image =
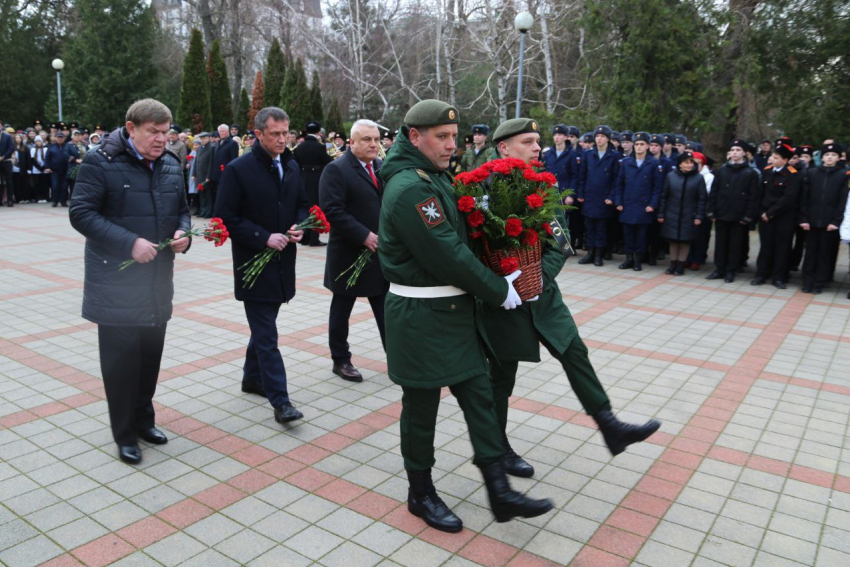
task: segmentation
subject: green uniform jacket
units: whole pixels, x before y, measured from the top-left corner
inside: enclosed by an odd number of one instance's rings
[[[397,384],[407,387],[432,389],[455,384],[487,372],[487,362],[479,331],[475,297],[492,306],[500,306],[507,296],[508,283],[483,265],[470,249],[465,218],[457,209],[457,201],[449,174],[435,168],[407,139],[407,128],[403,128],[379,173],[386,183],[380,217],[378,255],[385,278],[390,282],[413,287],[456,286],[470,295],[441,298],[421,299],[403,297],[388,293],[385,305],[386,345],[389,377]]]
[[[542,259],[543,291],[537,301],[524,303],[515,310],[495,309],[482,304],[480,310],[489,344],[494,349],[496,360],[540,362],[540,345],[537,332],[554,346],[558,352],[563,353],[579,332],[569,310],[564,302],[558,285],[555,279],[567,260],[562,253],[550,244],[544,243]],[[565,220],[559,215],[562,226],[567,226]]]
[[[494,149],[489,144],[485,144],[481,151],[476,156],[474,146],[466,150],[461,160],[461,167],[464,172],[469,172],[481,166],[485,163],[496,158]]]

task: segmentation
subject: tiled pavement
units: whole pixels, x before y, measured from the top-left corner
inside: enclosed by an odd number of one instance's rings
[[[850,444],[847,433],[850,404],[850,304],[847,300],[845,248],[839,267],[840,289],[816,296],[747,285],[747,277],[732,285],[704,281],[705,271],[673,279],[653,267],[638,273],[568,264],[558,280],[616,408],[626,420],[663,419],[662,433],[612,460],[553,360],[522,365],[509,420],[514,446],[536,466],[535,479],[514,479],[515,487],[555,499],[557,510],[534,520],[494,524],[456,402],[448,395],[441,406],[436,477],[439,490],[466,522],[464,532],[452,536],[429,529],[405,511],[406,483],[398,447],[399,388],[391,384],[368,303],[356,303],[351,342],[366,381],[354,386],[331,375],[327,339],[328,292],[321,286],[325,251],[298,249],[298,294],[277,321],[293,398],[308,418],[286,429],[276,424],[264,400],[239,391],[247,328],[241,305],[233,300],[229,251],[201,242],[177,261],[175,315],[170,324],[157,397],[159,423],[172,439],[165,447],[144,447],[144,463],[135,469],[117,461],[110,436],[97,354],[96,328],[80,318],[83,240],[68,226],[66,211],[31,205],[0,211],[0,525],[0,562],[7,565],[235,565],[533,565],[570,564],[582,566],[850,565]]]

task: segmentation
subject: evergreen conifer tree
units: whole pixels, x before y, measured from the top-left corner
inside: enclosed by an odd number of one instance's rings
[[[284,83],[286,75],[286,66],[284,56],[279,42],[276,37],[272,43],[269,52],[264,75],[264,86],[263,90],[268,100],[266,101],[267,105],[275,105]]]
[[[191,128],[194,133],[211,129],[210,89],[209,80],[205,67],[203,39],[200,30],[193,30],[190,42],[190,46],[184,62],[180,102],[177,114],[177,118],[183,127]]]
[[[225,124],[229,125],[233,122],[232,99],[226,66],[221,54],[219,41],[217,39],[213,41],[207,62],[206,70],[209,78],[210,92],[210,106],[213,125]],[[239,126],[245,127],[244,123]]]
[[[293,67],[288,70],[284,84],[279,97],[279,106],[285,110],[290,118],[290,128],[295,129],[303,129],[312,118],[312,99],[302,61],[298,59]]]
[[[235,122],[242,127],[247,128],[249,123],[250,102],[246,88],[242,88],[238,103],[237,113],[235,117]]]
[[[327,115],[327,119],[326,132],[342,132],[344,129],[344,123],[338,100],[333,98],[329,107]]]
[[[314,69],[312,76],[311,93],[311,119],[319,122],[324,125],[324,121],[323,98],[322,98],[320,81],[318,72]]]
[[[256,75],[252,92],[251,105],[248,115],[248,130],[254,130],[254,119],[256,115],[264,106],[264,79],[262,71],[258,71]]]

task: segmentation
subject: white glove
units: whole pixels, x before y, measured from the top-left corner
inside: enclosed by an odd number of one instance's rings
[[[518,294],[511,283],[521,275],[521,270],[518,270],[503,278],[508,282],[509,288],[507,297],[505,301],[502,305],[502,307],[509,310],[513,309],[522,304],[522,302]]]
[[[525,300],[528,302],[533,302],[538,300],[539,299],[539,295],[537,295],[532,298]],[[541,275],[541,290],[544,282],[545,283],[543,280],[543,277]]]

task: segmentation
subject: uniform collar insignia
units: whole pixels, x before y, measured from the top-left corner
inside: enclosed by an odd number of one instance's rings
[[[430,177],[426,172],[421,169],[415,169],[415,170],[419,177],[424,180],[430,183],[432,181]]]

